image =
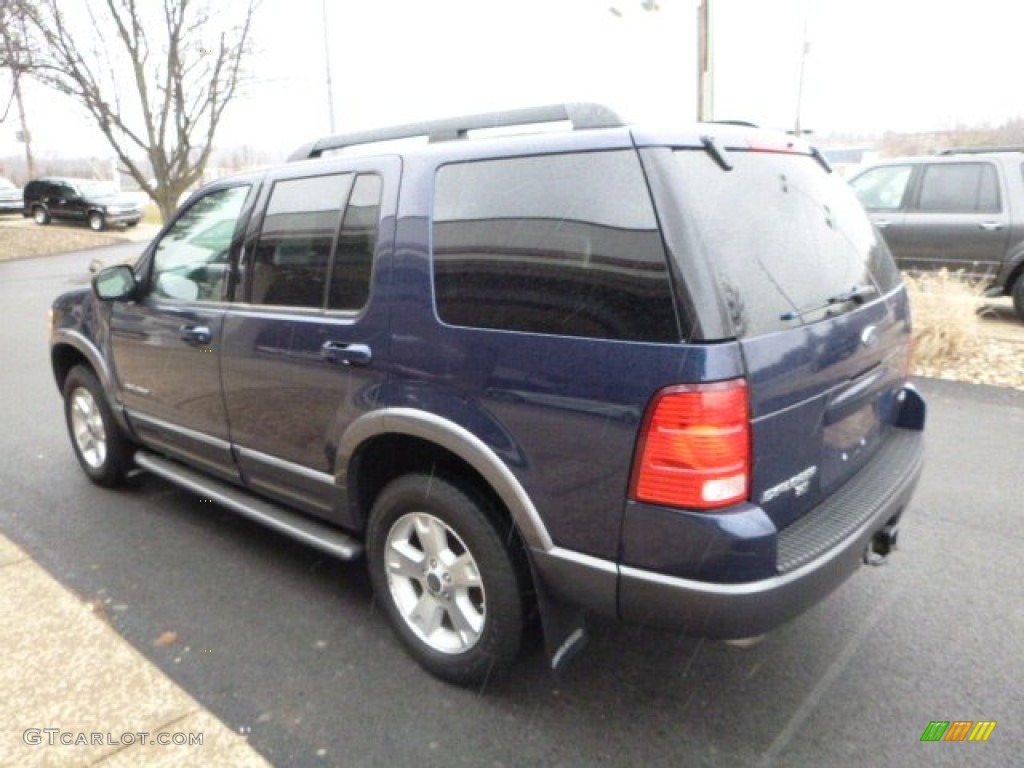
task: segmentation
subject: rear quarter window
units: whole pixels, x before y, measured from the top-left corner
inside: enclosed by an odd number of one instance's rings
[[[433,232],[435,301],[439,318],[449,325],[604,339],[678,343],[681,337],[676,317],[668,266],[650,196],[636,153],[630,150],[488,160],[446,165],[437,172]]]
[[[996,168],[990,163],[974,163],[929,164],[924,167],[917,209],[924,212],[955,213],[995,213],[1000,211],[1000,199]]]
[[[900,277],[892,257],[846,182],[836,174],[827,173],[813,157],[797,154],[744,151],[729,152],[730,171],[724,170],[708,153],[700,149],[675,151],[678,191],[689,234],[689,246],[716,271],[735,336],[744,337],[788,329],[796,324],[816,322],[843,308],[823,306],[827,299],[868,284],[884,295],[899,285]]]

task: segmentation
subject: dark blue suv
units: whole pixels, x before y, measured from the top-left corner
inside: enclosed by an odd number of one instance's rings
[[[816,152],[790,138],[745,126],[708,124],[668,131],[623,125],[607,108],[567,105],[461,118],[319,140],[299,150],[288,165],[215,182],[192,196],[134,266],[113,266],[96,275],[92,289],[65,294],[54,302],[50,353],[75,452],[89,478],[108,486],[141,468],[345,559],[366,555],[373,585],[400,639],[421,665],[447,681],[477,682],[515,660],[527,624],[539,616],[553,666],[580,646],[587,611],[719,639],[749,638],[764,633],[822,599],[862,563],[886,559],[921,469],[925,404],[907,383],[910,325],[906,295],[889,253],[853,195]]]

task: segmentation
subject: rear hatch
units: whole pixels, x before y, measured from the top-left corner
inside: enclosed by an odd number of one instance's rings
[[[780,530],[807,513],[866,465],[890,436],[896,395],[905,383],[910,328],[906,296],[889,252],[843,179],[830,172],[821,157],[783,137],[774,141],[757,131],[755,140],[727,128],[719,138],[703,137],[696,148],[642,148],[665,139],[636,137],[659,204],[685,213],[661,218],[682,223],[664,226],[684,292],[683,304],[703,320],[697,324],[703,341],[739,339],[748,376],[752,434],[751,501],[761,506]],[[692,287],[701,281],[717,286],[713,292]]]

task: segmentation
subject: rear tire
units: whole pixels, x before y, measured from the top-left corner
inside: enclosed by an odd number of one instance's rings
[[[93,371],[85,365],[78,365],[71,369],[65,380],[63,390],[66,422],[74,451],[85,474],[98,485],[109,487],[121,482],[131,465],[131,445],[121,431],[106,400],[103,389]]]
[[[97,212],[91,212],[88,217],[88,224],[91,230],[95,232],[101,232],[105,227],[105,220],[103,215]]]
[[[45,207],[41,206],[37,206],[33,208],[33,219],[37,225],[46,225],[50,223],[51,219],[50,215]]]
[[[517,541],[510,526],[483,495],[433,475],[412,474],[399,477],[385,487],[372,507],[367,534],[367,555],[373,588],[402,644],[424,669],[443,680],[460,685],[478,685],[510,666],[519,655],[525,623],[525,571],[520,554],[506,544]]]
[[[1017,277],[1013,287],[1012,294],[1014,309],[1019,321],[1024,322],[1024,270]]]

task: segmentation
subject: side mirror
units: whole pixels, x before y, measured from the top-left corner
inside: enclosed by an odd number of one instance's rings
[[[116,265],[104,269],[95,275],[92,281],[93,290],[100,299],[105,301],[120,300],[127,300],[133,298],[138,288],[138,283],[131,267],[127,265]]]

